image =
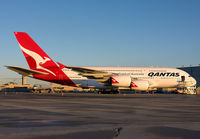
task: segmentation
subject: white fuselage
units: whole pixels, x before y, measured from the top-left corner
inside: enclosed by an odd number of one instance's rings
[[[138,80],[148,81],[149,84],[149,88],[169,88],[186,87],[195,86],[196,84],[196,80],[187,73],[186,72],[179,69],[173,68],[163,68],[145,67],[82,67],[84,68],[101,71],[118,74],[120,76],[127,76],[131,77],[131,81]],[[95,80],[85,77],[78,73],[67,68],[64,68],[63,71],[73,82],[79,86],[83,87],[104,88],[108,88],[108,86],[105,86],[99,82]],[[184,82],[183,80],[184,77]]]

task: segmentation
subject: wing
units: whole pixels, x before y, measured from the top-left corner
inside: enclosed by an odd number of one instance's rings
[[[7,68],[11,70],[16,72],[25,76],[31,76],[33,74],[45,75],[48,74],[48,73],[36,71],[37,70],[32,70],[28,69],[15,66],[6,66]]]
[[[116,75],[117,75],[117,74],[104,71],[90,69],[88,68],[79,67],[69,66],[64,65],[58,62],[57,63],[61,69],[66,68],[68,68],[72,70],[73,71],[77,72],[83,76],[87,77],[89,79],[93,79],[102,83],[106,85],[108,82],[109,84],[109,80],[111,76]]]
[[[84,76],[90,79],[94,79],[100,82],[104,83],[113,75],[115,74],[113,73],[112,73],[104,71],[95,70],[86,68],[78,67],[67,66],[66,68],[72,69],[73,71],[77,72],[83,76]]]

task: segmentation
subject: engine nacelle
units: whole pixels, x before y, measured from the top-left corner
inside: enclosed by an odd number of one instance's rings
[[[149,87],[149,82],[144,80],[134,80],[136,81],[132,81],[131,84],[131,89],[137,90],[140,91],[147,91]]]
[[[111,77],[111,85],[117,87],[130,87],[131,83],[131,77],[129,76],[119,75],[121,76],[115,76]]]
[[[120,76],[114,76],[110,78],[110,82],[112,86],[119,87],[132,88],[130,89],[141,91],[147,91],[149,87],[149,82],[144,80],[134,80],[133,82],[130,76],[122,75],[118,75]]]

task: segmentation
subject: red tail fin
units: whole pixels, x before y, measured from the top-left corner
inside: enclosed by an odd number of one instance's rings
[[[76,86],[70,79],[61,69],[65,67],[60,67],[55,63],[53,61],[39,46],[35,43],[27,33],[21,32],[14,32],[15,35],[18,41],[24,55],[29,65],[30,69],[31,69],[48,73],[50,74],[45,75],[37,74],[33,74],[33,77],[39,79],[48,81],[65,85],[74,86]]]
[[[37,70],[41,70],[52,74],[54,75],[56,74],[49,69],[51,69],[57,67],[58,67],[56,63],[41,49],[31,38],[27,33],[23,32],[14,32],[15,35],[25,57],[29,65],[30,69]]]

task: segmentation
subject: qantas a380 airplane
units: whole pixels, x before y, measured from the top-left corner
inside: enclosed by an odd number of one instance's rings
[[[78,67],[66,66],[58,62],[56,63],[35,43],[27,33],[23,32],[14,32],[20,47],[29,65],[30,69],[20,67],[12,66],[7,66],[7,68],[25,76],[27,76],[46,81],[59,84],[77,87],[86,88],[91,88],[98,89],[102,91],[109,90],[111,93],[120,89],[130,89],[142,91],[146,91],[151,90],[157,88],[184,88],[191,87],[196,85],[196,80],[187,73],[179,69],[174,68],[140,67]]]

